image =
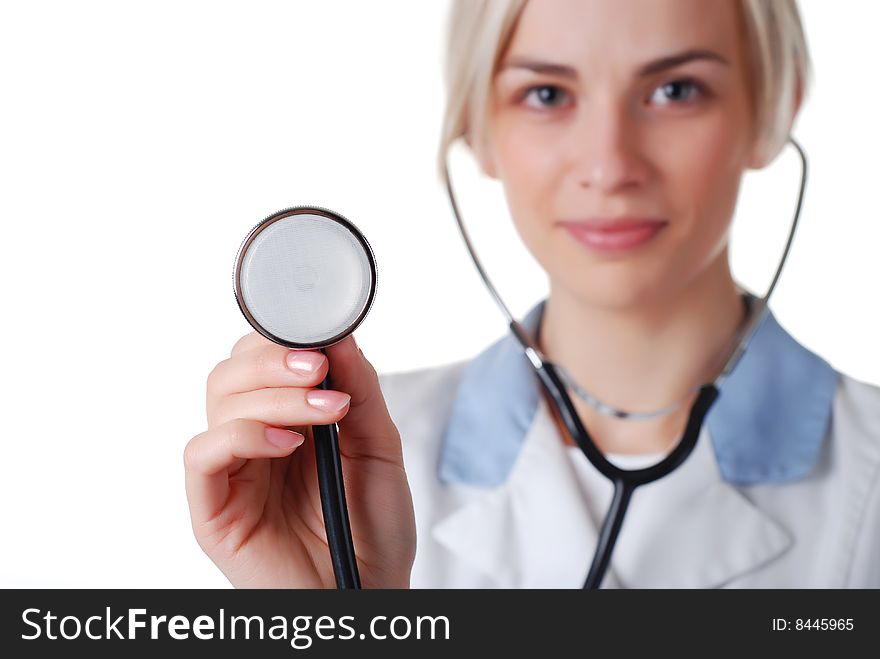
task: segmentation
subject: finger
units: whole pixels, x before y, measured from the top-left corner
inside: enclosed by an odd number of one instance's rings
[[[329,375],[331,388],[351,394],[350,408],[339,423],[341,434],[341,447],[347,454],[401,460],[400,436],[388,412],[375,369],[357,346],[352,334],[343,340],[325,349],[330,365]]]
[[[254,331],[241,337],[233,347],[230,356],[262,346],[266,346],[279,345],[263,336],[258,331]],[[312,350],[308,348],[285,348],[291,350]]]
[[[270,345],[277,345],[256,331],[254,331],[239,338],[231,350],[230,357],[233,357],[239,353],[261,346]]]
[[[326,375],[329,366],[325,354],[314,350],[291,350],[285,347],[269,343],[268,345],[259,345],[249,350],[239,351],[236,355],[218,363],[208,376],[208,396],[215,399],[227,395],[269,387],[314,387],[319,385]]]
[[[223,509],[229,495],[229,471],[240,468],[245,461],[252,459],[285,457],[291,453],[305,441],[302,434],[268,426],[261,422],[244,419],[236,419],[193,437],[185,447],[184,458],[186,489],[193,522],[205,522],[211,520]]]
[[[209,428],[216,427],[236,418],[257,420],[271,425],[284,426],[325,425],[339,421],[348,410],[350,399],[349,395],[340,391],[293,387],[273,387],[233,394],[223,397],[211,411],[209,419]]]

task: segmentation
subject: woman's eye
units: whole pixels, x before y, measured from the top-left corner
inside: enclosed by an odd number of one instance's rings
[[[671,103],[676,104],[684,104],[696,101],[701,97],[707,95],[705,88],[699,83],[693,80],[681,79],[668,82],[655,89],[650,101],[662,105]],[[557,107],[564,103],[567,96],[566,92],[556,85],[549,84],[529,87],[521,94],[521,100],[525,100],[529,106],[540,109]],[[533,97],[534,101],[528,102]]]
[[[539,107],[553,107],[558,105],[558,99],[564,96],[564,92],[558,87],[554,85],[542,85],[528,88],[523,95],[523,99],[527,99],[531,96],[533,96],[532,92],[539,92],[533,95],[538,98]]]
[[[703,89],[699,84],[691,80],[684,79],[671,81],[657,88],[651,98],[651,100],[663,105],[670,101],[674,103],[686,103],[703,94]]]

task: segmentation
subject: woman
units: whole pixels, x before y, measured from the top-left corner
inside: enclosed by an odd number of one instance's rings
[[[447,57],[447,102],[440,156],[457,137],[464,137],[485,173],[502,182],[515,227],[550,279],[550,295],[522,321],[549,359],[564,366],[576,382],[609,405],[637,412],[690,402],[695,385],[711,381],[726,347],[745,319],[748,298],[731,277],[726,246],[742,173],[768,165],[783,148],[805,93],[809,59],[794,2],[674,0],[457,0],[452,6]],[[253,333],[242,338],[208,378],[208,430],[190,440],[185,453],[187,492],[195,535],[204,550],[236,586],[333,587],[334,581],[323,526],[308,425],[338,421],[352,534],[364,587],[581,587],[612,488],[584,457],[546,402],[515,341],[506,336],[467,363],[378,377],[351,337],[321,353],[287,350]],[[707,419],[692,455],[673,474],[636,490],[602,586],[606,587],[880,587],[880,390],[839,373],[798,343],[769,316],[762,323]],[[656,462],[673,447],[682,433],[689,404],[656,419],[635,421],[603,416],[575,397],[575,407],[603,453],[628,468]],[[331,363],[335,391],[317,390]]]

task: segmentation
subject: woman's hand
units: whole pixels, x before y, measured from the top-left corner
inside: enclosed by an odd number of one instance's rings
[[[317,351],[287,349],[253,331],[236,342],[230,358],[218,363],[207,379],[207,430],[189,440],[184,453],[186,488],[193,530],[200,546],[236,587],[309,588],[334,588],[335,581],[325,530],[310,426],[339,422],[339,440],[345,492],[362,587],[407,588],[417,543],[411,494],[404,469],[400,436],[388,413],[375,370],[356,345],[352,336],[326,349],[326,357]],[[327,373],[332,362],[332,390],[316,389]],[[302,373],[290,364],[312,366]]]

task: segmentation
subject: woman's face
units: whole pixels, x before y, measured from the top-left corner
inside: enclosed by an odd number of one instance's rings
[[[752,166],[752,123],[747,62],[736,3],[725,0],[529,0],[494,77],[485,149],[477,151],[485,172],[502,182],[516,227],[527,246],[548,273],[552,284],[594,304],[623,309],[661,301],[685,289],[723,259],[726,273],[726,240],[744,167]]]

